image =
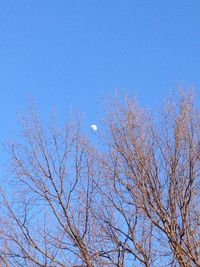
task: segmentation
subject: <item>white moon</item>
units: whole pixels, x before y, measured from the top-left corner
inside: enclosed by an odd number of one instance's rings
[[[97,127],[95,124],[93,124],[90,126],[93,131],[97,131],[98,128]]]

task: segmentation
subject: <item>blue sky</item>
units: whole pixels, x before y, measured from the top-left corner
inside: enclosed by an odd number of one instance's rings
[[[200,94],[200,0],[167,0],[163,1],[157,0],[20,0],[0,0],[0,116],[1,128],[0,139],[3,140],[8,137],[13,130],[17,129],[17,114],[25,110],[29,96],[32,96],[40,113],[47,115],[53,105],[57,108],[59,116],[65,116],[67,110],[71,107],[84,113],[87,124],[95,122],[100,106],[101,98],[107,95],[111,95],[117,90],[126,91],[132,96],[137,95],[141,105],[150,106],[157,105],[170,92],[175,91],[177,84],[186,87],[195,87]]]

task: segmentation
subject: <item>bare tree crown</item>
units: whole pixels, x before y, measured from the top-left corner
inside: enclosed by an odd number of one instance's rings
[[[102,146],[100,149],[91,144],[88,138],[82,134],[80,121],[78,119],[73,123],[69,121],[60,129],[56,124],[46,125],[41,122],[36,115],[32,112],[28,121],[23,121],[21,142],[16,142],[10,145],[8,149],[12,164],[12,180],[10,186],[9,194],[1,187],[1,243],[0,266],[5,267],[33,266],[56,267],[93,267],[114,266],[118,267],[141,266],[178,266],[185,267],[200,266],[200,154],[200,115],[198,107],[194,103],[194,92],[181,93],[175,102],[169,100],[162,110],[155,116],[140,108],[135,101],[126,98],[123,104],[118,101],[114,101],[106,119],[107,127],[106,134],[99,140]]]

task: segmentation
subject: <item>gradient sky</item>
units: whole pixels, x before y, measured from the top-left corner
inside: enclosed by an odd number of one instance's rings
[[[194,0],[106,0],[0,0],[0,114],[1,130],[0,137],[2,141],[9,136],[12,131],[17,129],[17,114],[25,110],[28,103],[28,98],[32,96],[40,113],[44,115],[49,113],[52,106],[56,106],[59,116],[64,116],[69,108],[79,110],[84,113],[87,123],[91,124],[96,121],[100,106],[101,98],[107,95],[111,95],[117,90],[126,91],[132,96],[137,95],[141,105],[150,106],[160,104],[162,100],[168,93],[176,90],[176,86],[193,87],[200,93],[200,0]]]

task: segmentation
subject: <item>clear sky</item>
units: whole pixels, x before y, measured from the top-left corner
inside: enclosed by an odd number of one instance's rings
[[[49,111],[53,105],[57,108],[59,115],[64,114],[71,107],[84,113],[88,123],[94,123],[99,109],[99,102],[104,95],[112,95],[116,90],[127,91],[131,95],[137,95],[139,100],[140,104],[150,106],[159,103],[168,92],[175,90],[176,86],[193,87],[200,93],[200,0],[194,0],[95,0],[0,0],[0,103],[1,141],[17,128],[17,114],[25,109],[28,97],[32,96],[38,109],[42,114]]]

